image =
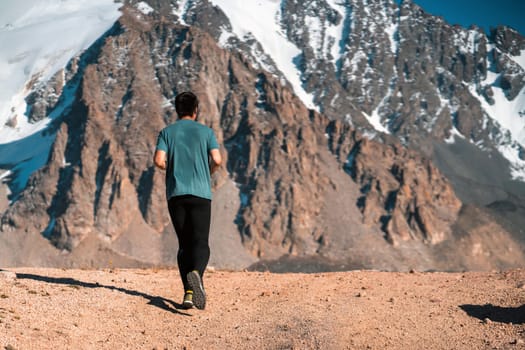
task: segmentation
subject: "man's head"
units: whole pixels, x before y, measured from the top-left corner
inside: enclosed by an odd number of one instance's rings
[[[175,106],[178,117],[180,118],[188,116],[193,116],[193,114],[197,112],[199,102],[197,96],[191,92],[182,92],[176,96],[175,101]]]

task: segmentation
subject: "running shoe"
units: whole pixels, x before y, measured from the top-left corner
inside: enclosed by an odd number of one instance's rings
[[[190,286],[193,292],[192,300],[194,305],[197,309],[204,310],[206,303],[206,296],[202,282],[201,278],[198,271],[194,270],[187,274],[187,279]]]

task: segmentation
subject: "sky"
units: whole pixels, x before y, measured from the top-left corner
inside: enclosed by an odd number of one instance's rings
[[[425,12],[435,15],[442,16],[445,20],[451,24],[459,24],[467,28],[473,23],[483,28],[488,35],[489,27],[494,27],[500,24],[504,24],[517,30],[521,35],[525,36],[525,0],[412,0],[425,10]]]

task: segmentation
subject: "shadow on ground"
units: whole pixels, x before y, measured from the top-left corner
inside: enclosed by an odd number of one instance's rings
[[[525,324],[525,304],[521,306],[517,307],[505,307],[495,306],[491,304],[481,305],[471,305],[467,304],[458,306],[470,316],[483,320],[488,319],[494,322],[498,322],[510,324]]]
[[[178,310],[185,308],[181,305],[169,299],[158,296],[154,296],[141,292],[124,288],[96,283],[80,281],[72,278],[62,278],[43,276],[32,274],[17,273],[16,275],[17,279],[29,279],[42,282],[89,288],[105,288],[110,290],[114,290],[133,296],[139,296],[148,300],[148,305],[155,306],[167,311],[186,316],[191,316],[191,315]]]

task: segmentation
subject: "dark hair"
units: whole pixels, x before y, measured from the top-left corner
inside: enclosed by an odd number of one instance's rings
[[[192,116],[198,107],[199,103],[197,96],[191,92],[182,92],[176,96],[175,101],[175,107],[179,118],[186,116]]]

